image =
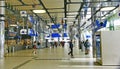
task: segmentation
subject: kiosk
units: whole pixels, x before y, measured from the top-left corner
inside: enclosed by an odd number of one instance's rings
[[[96,62],[100,63],[102,65],[120,65],[120,31],[101,31],[99,32],[98,32],[94,35],[96,35]]]

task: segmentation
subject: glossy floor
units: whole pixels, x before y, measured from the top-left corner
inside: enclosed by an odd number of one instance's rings
[[[5,55],[7,56],[3,59],[0,59],[0,69],[119,69],[119,66],[102,66],[95,63],[95,59],[94,58],[93,59],[91,54],[87,55],[84,55],[84,52],[82,52],[76,47],[74,47],[74,58],[71,58],[68,54],[69,49],[66,45],[66,47],[62,48],[63,47],[51,48],[38,49],[36,54],[34,54],[32,49],[29,49],[18,51],[14,53],[11,53]]]

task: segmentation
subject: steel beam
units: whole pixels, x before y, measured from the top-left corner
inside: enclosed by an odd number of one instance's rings
[[[83,8],[84,3],[82,3],[78,11],[78,13],[76,17],[75,18],[75,19],[79,18],[77,17],[80,16],[81,9]],[[75,21],[74,22],[75,24]]]
[[[104,2],[102,3],[107,2],[120,2],[120,1],[90,1],[88,2],[67,2],[67,4],[77,4],[88,3],[97,3]]]
[[[41,0],[38,0],[39,2],[43,7],[51,20],[51,22],[55,23],[54,22],[54,21],[51,16],[47,9]]]
[[[64,18],[68,17],[67,16],[67,0],[64,0],[64,16],[65,14]],[[66,21],[65,19],[65,23],[66,25]]]
[[[119,7],[119,5],[118,5],[113,9],[111,10],[103,16],[102,17],[106,16],[108,14],[113,11]]]
[[[22,5],[26,5],[22,0],[18,0]]]

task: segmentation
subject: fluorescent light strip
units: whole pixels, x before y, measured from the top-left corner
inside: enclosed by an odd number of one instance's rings
[[[9,26],[13,26],[16,27],[18,25],[13,24]]]
[[[46,13],[46,11],[44,10],[33,10],[34,13]]]
[[[68,24],[72,24],[74,22],[67,22]]]
[[[66,16],[72,18],[77,17],[75,15],[73,16]]]
[[[67,13],[67,15],[77,15],[79,13],[77,12],[70,12],[72,13]]]

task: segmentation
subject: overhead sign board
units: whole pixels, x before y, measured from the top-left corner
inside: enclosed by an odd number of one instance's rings
[[[20,34],[25,35],[23,34],[27,34],[27,29],[21,29],[20,32]]]
[[[27,17],[27,12],[25,11],[20,11],[20,15],[23,17]]]

